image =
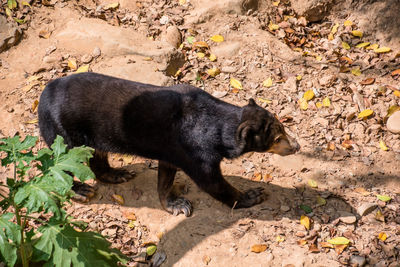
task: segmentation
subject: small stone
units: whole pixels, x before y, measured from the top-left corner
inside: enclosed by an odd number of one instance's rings
[[[397,111],[394,113],[388,118],[387,123],[387,127],[389,131],[393,133],[398,134],[400,133],[400,111]]]
[[[217,98],[221,98],[227,95],[228,92],[226,91],[214,91],[212,94],[213,96]]]
[[[366,260],[365,257],[357,255],[352,255],[350,258],[350,264],[351,266],[360,267],[364,266],[366,264]]]
[[[323,86],[328,87],[332,86],[334,82],[335,82],[337,78],[336,76],[331,74],[332,75],[326,75],[322,76],[319,80],[320,85]]]
[[[221,68],[221,72],[226,73],[233,73],[237,72],[237,68],[233,66],[225,66]]]
[[[85,63],[86,64],[91,62],[93,58],[91,55],[87,54],[83,55],[81,58],[81,62]]]
[[[351,213],[343,211],[341,212],[340,213],[341,217],[339,217],[339,220],[344,223],[348,224],[352,224],[356,222],[356,216],[355,216]]]
[[[53,63],[54,63],[60,60],[60,58],[55,56],[45,56],[44,58],[43,56],[43,62],[45,63],[50,63],[48,64]]]
[[[297,80],[295,76],[290,76],[286,81],[284,85],[284,88],[291,92],[296,93],[297,91]]]
[[[216,55],[218,57],[216,58],[222,57],[229,58],[235,56],[239,52],[240,48],[240,43],[238,42],[222,42],[224,43],[220,43],[218,46],[212,47],[212,53]]]
[[[290,207],[285,205],[283,205],[280,207],[281,211],[286,212],[290,210]]]
[[[357,208],[357,212],[360,216],[364,216],[371,212],[372,211],[377,207],[377,204],[375,203],[365,203],[363,204],[359,207]]]
[[[173,47],[178,48],[182,42],[182,36],[177,26],[169,26],[166,31],[164,35],[162,36],[162,40],[168,43],[173,46]]]
[[[101,51],[99,47],[95,47],[93,50],[92,55],[95,59],[96,58],[100,56],[101,55]]]
[[[169,21],[169,17],[165,15],[163,15],[160,19],[160,24],[163,25],[167,24]]]

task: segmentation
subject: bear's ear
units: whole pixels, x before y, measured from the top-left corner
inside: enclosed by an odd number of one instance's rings
[[[236,141],[243,150],[246,146],[248,141],[251,137],[253,130],[252,124],[248,121],[244,121],[246,122],[241,123],[237,129],[236,132]]]
[[[256,104],[253,98],[250,98],[248,104],[250,106],[256,106]]]

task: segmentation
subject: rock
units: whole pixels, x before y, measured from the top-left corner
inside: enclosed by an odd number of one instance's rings
[[[179,30],[176,26],[172,26],[168,27],[165,33],[162,37],[162,40],[166,42],[176,48],[178,48],[182,42],[182,36]]]
[[[237,68],[233,66],[224,66],[221,68],[221,72],[226,73],[233,73],[237,72]]]
[[[46,63],[50,64],[53,63],[57,62],[57,61],[61,60],[61,58],[56,56],[44,56],[43,58],[43,62]]]
[[[92,52],[92,56],[95,58],[99,57],[101,55],[101,51],[99,47],[95,47]]]
[[[228,92],[226,91],[214,91],[212,94],[213,96],[217,98],[221,98],[227,95]]]
[[[365,203],[363,204],[357,208],[357,212],[360,216],[364,216],[371,212],[372,211],[377,207],[377,204],[373,203]]]
[[[337,77],[335,75],[331,74],[332,75],[326,75],[322,76],[319,80],[320,85],[323,86],[329,87],[332,86],[335,81],[336,81]]]
[[[90,54],[86,54],[81,57],[81,62],[85,63],[86,64],[91,62],[93,58]]]
[[[348,224],[352,224],[356,222],[357,221],[356,216],[355,216],[351,213],[344,211],[340,211],[342,212],[339,212],[341,217],[339,217],[339,220],[344,223]]]
[[[296,93],[297,91],[297,80],[295,76],[290,76],[286,81],[284,85],[284,88],[288,90],[293,93]]]
[[[4,16],[0,16],[0,53],[4,51],[17,44],[20,40],[22,36],[22,31],[16,26],[16,22],[15,24],[7,21],[7,18]]]
[[[366,258],[362,256],[356,255],[352,255],[350,258],[350,265],[356,267],[361,267],[365,265],[366,263]]]
[[[294,10],[299,16],[303,16],[310,22],[314,22],[319,21],[325,18],[329,13],[329,11],[334,1],[335,0],[292,0],[291,5]]]
[[[290,207],[285,205],[283,205],[280,207],[281,211],[286,212],[290,210]]]
[[[160,19],[159,21],[161,25],[163,25],[168,24],[169,20],[169,17],[167,15],[163,15]]]
[[[387,127],[389,131],[393,133],[398,134],[400,133],[400,111],[397,111],[394,113],[388,118],[387,123]]]
[[[239,51],[240,47],[240,43],[238,42],[231,42],[227,41],[222,43],[218,46],[212,47],[211,51],[214,54],[218,57],[227,57],[227,58],[235,56]]]

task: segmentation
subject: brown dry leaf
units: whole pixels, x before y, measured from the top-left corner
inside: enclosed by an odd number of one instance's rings
[[[385,218],[381,211],[379,209],[375,215],[375,219],[382,222],[385,222]]]
[[[206,256],[203,256],[202,260],[205,265],[208,265],[211,260],[211,259],[208,255],[204,255]]]
[[[209,47],[207,43],[203,41],[197,41],[199,42],[194,42],[193,45],[194,47],[199,48],[207,48]]]
[[[122,196],[117,194],[113,194],[112,197],[112,199],[120,205],[124,205],[124,201],[125,202],[123,197]]]
[[[378,234],[378,238],[383,241],[386,241],[387,237],[387,234],[384,232],[382,232]]]
[[[351,65],[353,62],[354,61],[350,58],[345,56],[342,56],[340,59],[340,61],[345,61],[349,64]]]
[[[126,211],[122,211],[122,213],[125,218],[129,220],[136,221],[137,219],[136,215],[135,214],[132,210],[124,210]]]
[[[398,75],[400,75],[400,69],[397,69],[391,72],[392,77],[393,76]]]
[[[310,228],[310,221],[309,217],[305,216],[307,215],[302,215],[300,219],[300,224],[303,225],[308,231]]]
[[[358,118],[365,119],[363,118],[367,118],[374,113],[373,110],[369,109],[366,109],[362,111],[358,114]]]
[[[334,248],[334,245],[331,244],[327,242],[320,242],[319,245],[320,243],[321,247],[326,248]]]
[[[254,244],[251,248],[251,251],[257,253],[263,252],[267,249],[267,245],[265,244],[256,244],[255,246]]]
[[[320,251],[317,246],[316,244],[310,244],[309,247],[309,252],[314,253],[319,253]]]
[[[370,195],[370,191],[369,193],[365,188],[361,187],[357,188],[353,191],[360,194],[362,194],[360,195],[366,196]]]
[[[68,60],[68,67],[72,70],[76,70],[77,68],[77,63],[75,58],[72,58]]]
[[[32,107],[32,112],[35,112],[39,103],[39,102],[37,99],[33,102]]]
[[[353,144],[352,140],[345,140],[341,143],[342,147],[344,147],[346,149],[350,149],[354,146],[351,145]]]
[[[252,178],[253,181],[261,181],[262,179],[262,173],[254,173],[253,177]]]
[[[327,150],[330,151],[334,151],[335,150],[335,146],[334,142],[329,142],[327,145]]]
[[[375,78],[368,78],[360,82],[361,85],[370,85],[374,83],[375,82]]]
[[[301,239],[302,240],[298,240],[297,243],[298,245],[303,246],[307,244],[307,240]]]
[[[348,245],[346,244],[341,244],[339,245],[335,245],[335,250],[338,255],[340,255]]]
[[[46,39],[49,39],[51,34],[51,33],[46,30],[42,29],[44,30],[39,31],[39,37]]]

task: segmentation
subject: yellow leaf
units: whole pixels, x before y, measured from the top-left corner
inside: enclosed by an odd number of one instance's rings
[[[183,5],[186,4],[186,0],[179,0],[179,5]]]
[[[213,69],[208,69],[207,72],[210,76],[214,77],[218,75],[219,73],[220,75],[220,69],[216,68],[211,68]]]
[[[322,102],[323,104],[323,106],[328,107],[330,107],[331,103],[330,104],[330,99],[327,97],[325,97]]]
[[[330,41],[334,39],[334,35],[331,33],[329,33],[328,36],[328,40],[330,40]]]
[[[315,57],[317,61],[321,61],[322,59],[322,57],[318,55]]]
[[[263,86],[266,87],[271,87],[273,83],[272,78],[271,77],[267,78],[267,79],[263,81]]]
[[[279,235],[276,236],[276,241],[279,243],[284,241],[285,239],[283,236]]]
[[[273,102],[271,100],[258,97],[260,98],[257,99],[261,102],[268,103],[266,104],[270,104]]]
[[[360,43],[356,45],[356,48],[362,48],[366,47],[370,45],[370,42],[362,42],[364,43]]]
[[[298,245],[303,246],[307,244],[307,240],[301,239],[303,240],[298,240],[297,243]]]
[[[303,225],[308,231],[310,228],[310,221],[309,217],[308,217],[304,215],[302,215],[300,219],[300,224]]]
[[[321,206],[326,205],[327,202],[325,201],[327,200],[319,196],[317,196],[317,204]]]
[[[68,60],[68,67],[72,70],[76,70],[77,68],[77,64],[76,59],[72,58]]]
[[[379,53],[383,53],[390,52],[391,50],[391,48],[387,47],[380,47],[382,48],[378,48],[374,49],[374,52]]]
[[[323,104],[320,102],[318,102],[315,104],[318,109],[320,109],[321,108]]]
[[[24,1],[22,1],[21,4],[25,6],[29,6],[31,9],[31,6],[28,2]]]
[[[6,14],[8,17],[12,17],[12,11],[7,7],[5,8]]]
[[[112,199],[116,202],[121,205],[124,205],[124,199],[121,195],[115,194],[113,194],[112,197]]]
[[[32,112],[36,112],[35,111],[39,103],[39,101],[37,100],[35,100],[32,105]]]
[[[308,108],[308,104],[307,100],[303,99],[305,98],[300,98],[298,101],[301,109],[303,110],[307,110]]]
[[[327,242],[331,243],[329,244],[338,245],[346,245],[350,243],[350,240],[346,239],[348,238],[342,237],[335,237],[337,238],[329,239]]]
[[[124,163],[124,164],[128,164],[132,163],[133,157],[132,155],[124,155],[121,157]]]
[[[255,246],[254,244],[251,248],[251,251],[257,253],[263,252],[267,249],[267,245],[265,244],[256,244]]]
[[[268,26],[269,30],[272,31],[279,29],[279,25],[275,24],[271,22],[270,23]]]
[[[113,3],[111,3],[104,6],[104,10],[113,9],[115,9],[119,7],[119,3],[117,2]]]
[[[313,90],[311,89],[312,90],[308,90],[304,93],[303,98],[308,101],[313,99],[315,95]]]
[[[332,35],[336,34],[337,30],[339,26],[339,24],[337,23],[332,27],[331,31]]]
[[[400,91],[398,90],[394,90],[393,93],[395,96],[400,97]]]
[[[196,54],[198,58],[204,58],[205,56],[205,54],[201,52],[199,52]]]
[[[381,150],[386,151],[388,150],[388,148],[383,140],[381,139],[379,143],[379,146]]]
[[[151,61],[154,59],[151,57],[144,57],[143,60],[146,61]]]
[[[35,81],[43,77],[39,76],[32,76],[28,78],[27,82],[29,83],[33,81]]]
[[[147,246],[146,251],[146,253],[148,256],[152,256],[157,250],[157,246],[154,244],[149,244],[151,245]]]
[[[387,234],[383,232],[379,233],[378,237],[380,240],[385,241],[387,238]]]
[[[212,60],[212,62],[216,61],[217,57],[213,54],[210,54],[209,58],[211,62]]]
[[[89,65],[87,64],[85,65],[84,65],[78,68],[75,73],[77,73],[88,72],[89,68]]]
[[[365,48],[368,50],[373,50],[378,49],[379,45],[377,44],[371,44],[373,45],[369,45],[369,46]]]
[[[345,20],[347,21],[344,21],[344,26],[352,26],[353,24],[353,22],[349,20]]]
[[[311,179],[309,179],[308,182],[309,186],[313,188],[317,188],[318,186],[317,182],[315,180]]]
[[[243,89],[241,82],[234,78],[231,78],[230,80],[230,84],[233,88],[240,89],[240,90]]]
[[[38,121],[38,119],[35,119],[25,122],[27,124],[36,124]]]
[[[224,41],[224,37],[220,35],[215,35],[210,38],[210,39],[215,42],[219,43]]]
[[[373,110],[369,109],[366,109],[362,111],[358,114],[358,118],[362,118],[360,119],[366,118],[373,114],[374,113]]]
[[[302,81],[302,75],[297,75],[296,78],[296,80],[300,81],[301,79]]]
[[[362,32],[358,30],[353,30],[352,32],[353,36],[361,38],[363,37],[363,32]]]
[[[381,211],[379,209],[375,215],[375,219],[382,222],[385,222],[385,218]]]
[[[33,86],[32,84],[29,84],[21,88],[22,91],[26,92],[30,91]]]
[[[350,45],[348,43],[344,42],[342,42],[342,47],[347,50],[349,50],[350,49]]]
[[[211,260],[211,259],[208,255],[204,255],[206,256],[203,256],[202,260],[205,265],[208,265]]]
[[[361,75],[361,71],[359,67],[352,69],[351,72],[354,76],[358,76]]]
[[[272,2],[273,6],[278,6],[280,2],[280,0],[276,1],[274,1]]]

